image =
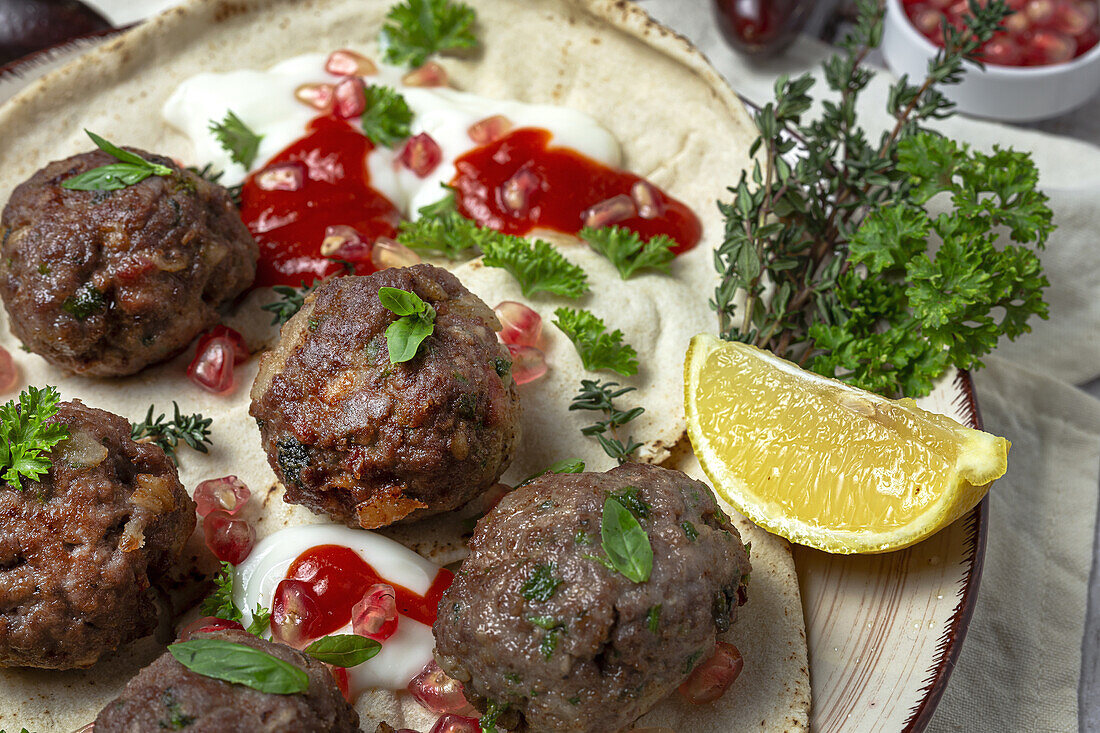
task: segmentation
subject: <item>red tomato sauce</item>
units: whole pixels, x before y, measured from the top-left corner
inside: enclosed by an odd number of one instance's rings
[[[520,128],[493,142],[465,153],[456,160],[456,175],[450,184],[455,188],[459,211],[479,225],[519,236],[539,227],[575,235],[584,225],[584,213],[593,206],[619,195],[630,196],[633,185],[642,180],[639,176],[607,167],[571,149],[550,147],[551,133],[545,129]],[[674,250],[678,254],[695,246],[702,236],[701,222],[687,206],[653,186],[653,190],[661,215],[651,218],[633,215],[613,223],[637,232],[646,240],[660,234],[668,235],[680,245]],[[509,207],[505,184],[522,180],[527,198],[521,207]]]
[[[398,613],[430,626],[436,619],[438,605],[443,593],[453,581],[453,573],[445,569],[439,569],[426,595],[422,596],[381,576],[352,549],[337,545],[322,545],[311,548],[298,557],[289,567],[287,577],[302,581],[308,585],[318,602],[321,617],[310,624],[310,637],[319,637],[331,634],[349,623],[353,607],[362,599],[365,591],[377,582],[393,586]]]
[[[346,225],[357,231],[366,244],[381,236],[392,237],[401,218],[399,212],[385,196],[370,186],[367,158],[373,147],[369,139],[345,120],[325,116],[310,121],[305,136],[279,153],[262,169],[250,175],[243,184],[241,198],[241,216],[259,245],[260,256],[255,286],[286,285],[299,286],[344,270],[340,262],[321,255],[320,246],[330,225]],[[266,190],[262,185],[264,173],[280,167],[298,178],[301,186],[296,190]],[[368,274],[375,270],[368,257],[351,263],[356,274]]]

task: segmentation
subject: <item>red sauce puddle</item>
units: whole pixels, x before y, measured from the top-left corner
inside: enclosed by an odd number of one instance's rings
[[[321,616],[310,624],[310,637],[319,637],[333,633],[350,622],[352,609],[362,598],[365,591],[375,583],[384,583],[394,587],[397,610],[400,614],[430,626],[434,624],[440,599],[453,580],[453,572],[440,568],[426,595],[422,596],[381,576],[352,549],[337,545],[321,545],[308,549],[289,566],[287,577],[299,580],[309,585],[317,600]]]
[[[539,227],[571,234],[578,233],[583,226],[582,213],[596,204],[620,194],[629,196],[633,185],[645,179],[631,173],[610,168],[567,148],[550,148],[551,133],[544,129],[522,128],[513,131],[496,141],[468,152],[456,160],[457,173],[451,184],[456,188],[460,212],[480,225],[519,236]],[[661,216],[648,219],[636,215],[619,221],[615,224],[636,231],[646,240],[660,234],[668,235],[680,245],[674,250],[679,254],[695,246],[701,238],[702,225],[690,209],[654,186],[655,196],[663,211]],[[503,201],[502,186],[522,170],[534,174],[538,180],[538,187],[530,192],[526,207],[518,212],[507,207]]]

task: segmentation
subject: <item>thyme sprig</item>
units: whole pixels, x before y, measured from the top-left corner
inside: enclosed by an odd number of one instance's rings
[[[213,444],[210,438],[212,419],[197,413],[186,416],[181,413],[178,404],[173,400],[174,414],[171,420],[165,421],[165,414],[161,414],[154,419],[155,405],[151,405],[144,420],[139,423],[131,423],[131,437],[135,442],[156,444],[161,447],[174,463],[179,464],[176,449],[181,441],[196,452],[208,453],[207,445]]]
[[[624,443],[619,436],[619,429],[645,412],[644,408],[640,406],[624,411],[615,406],[614,400],[636,389],[632,387],[616,388],[618,383],[584,379],[576,396],[572,400],[568,410],[598,411],[604,414],[605,418],[581,429],[583,435],[595,438],[607,455],[621,463],[625,463],[642,444],[637,442],[630,435]]]
[[[930,63],[927,77],[914,84],[904,75],[890,88],[886,107],[894,122],[876,140],[858,123],[856,103],[874,75],[863,62],[882,37],[882,10],[874,0],[858,0],[858,23],[837,54],[823,64],[825,82],[836,97],[822,102],[820,117],[805,123],[815,80],[809,75],[776,81],[774,99],[753,116],[759,135],[751,147],[754,165],[731,190],[735,200],[718,206],[727,219],[725,237],[714,258],[721,277],[712,300],[723,338],[751,343],[819,371],[883,393],[925,394],[946,367],[974,368],[1002,334],[1012,338],[1028,329],[1028,315],[1047,316],[1041,293],[1046,284],[1033,251],[1022,245],[994,249],[997,226],[1022,219],[1024,226],[1009,226],[1014,243],[1042,248],[1052,228],[1045,197],[1034,189],[1038,178],[1027,154],[998,150],[990,157],[962,147],[944,148],[942,137],[923,128],[928,122],[952,116],[955,108],[939,88],[960,81],[965,60],[979,64],[975,56],[1011,11],[1002,0],[970,1],[966,30],[944,25],[944,47]],[[948,192],[955,211],[933,217],[924,205],[937,193]],[[930,175],[927,160],[945,164]],[[937,298],[942,307],[926,307]],[[936,237],[946,245],[936,250]]]

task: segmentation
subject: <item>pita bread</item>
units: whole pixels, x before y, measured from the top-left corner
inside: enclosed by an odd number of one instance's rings
[[[643,445],[642,460],[663,461],[683,436],[682,359],[691,335],[716,327],[706,301],[715,282],[710,252],[722,236],[723,224],[714,203],[748,163],[747,146],[756,133],[738,100],[695,49],[624,0],[470,0],[478,12],[479,53],[441,60],[457,87],[487,96],[572,106],[593,116],[622,142],[625,166],[690,205],[703,222],[704,242],[675,261],[671,277],[644,274],[624,284],[606,261],[566,238],[556,237],[567,258],[582,264],[597,287],[579,304],[606,318],[642,355],[642,372],[623,383],[639,388],[623,404],[643,404],[647,412],[630,426]],[[89,149],[84,127],[114,140],[194,162],[188,140],[163,122],[159,110],[180,80],[198,72],[268,67],[288,56],[351,47],[377,58],[377,38],[389,0],[192,0],[95,49],[18,95],[0,110],[0,199],[45,163]],[[793,564],[786,544],[741,521],[746,538],[754,542],[751,598],[730,636],[746,655],[746,668],[731,694],[714,706],[690,709],[671,699],[644,720],[682,730],[805,730],[809,706],[804,627]],[[63,395],[139,420],[152,402],[166,411],[176,399],[183,410],[215,417],[210,454],[182,453],[181,479],[188,488],[207,478],[236,473],[255,493],[247,512],[262,537],[286,526],[326,521],[299,507],[284,504],[248,413],[248,386],[255,375],[256,358],[239,368],[237,390],[228,398],[203,393],[183,376],[190,353],[125,380],[93,380],[66,375],[24,351],[3,327],[0,343],[12,353],[25,383],[58,385]],[[66,673],[0,670],[0,728],[68,732],[88,722],[158,650],[148,638],[86,671]],[[584,416],[565,409],[585,373],[570,343],[549,323],[554,308],[567,302],[540,296],[532,303],[544,318],[550,376],[520,389],[525,408],[524,445],[506,479],[515,480],[564,457],[582,457],[593,471],[611,467],[612,461],[578,431]],[[443,563],[457,559],[462,553],[461,513],[388,531],[413,548]],[[405,695],[379,691],[358,701],[365,731],[381,719],[426,730],[432,719]],[[454,268],[466,285],[490,303],[519,295],[508,275],[474,261]],[[258,350],[275,336],[258,306],[272,295],[257,290],[226,319]]]

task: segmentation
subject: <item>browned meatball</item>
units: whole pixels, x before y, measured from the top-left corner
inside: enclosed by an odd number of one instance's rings
[[[491,309],[447,271],[426,264],[406,268],[390,268],[366,277],[350,276],[328,281],[311,294],[298,314],[284,326],[279,347],[264,355],[252,391],[251,415],[256,418],[269,462],[286,487],[285,498],[354,527],[373,528],[460,507],[493,485],[511,462],[518,439],[520,409],[507,349],[496,340],[494,329],[500,326]],[[434,331],[410,362],[390,363],[385,331],[398,317],[382,305],[377,294],[383,285],[415,293],[436,310]]]
[[[160,447],[132,442],[127,420],[75,401],[60,403],[54,421],[68,426],[71,437],[52,449],[50,469],[40,482],[24,481],[21,489],[0,483],[0,665],[64,669],[90,666],[109,651],[152,632],[158,620],[150,582],[168,571],[196,525],[195,505],[180,484],[175,467]]]
[[[94,376],[129,375],[180,352],[196,335],[219,321],[217,309],[233,300],[254,282],[258,249],[225,189],[175,165],[170,160],[138,150],[132,152],[174,169],[171,176],[153,176],[117,191],[80,191],[63,189],[61,183],[82,171],[117,162],[113,156],[98,150],[51,163],[15,189],[0,219],[0,295],[8,312],[11,330],[27,348],[67,371]]]
[[[95,733],[139,733],[147,731],[176,730],[197,733],[301,733],[307,731],[331,731],[335,733],[358,733],[359,717],[353,707],[345,700],[325,665],[290,647],[264,640],[243,631],[231,629],[193,634],[191,639],[219,639],[245,645],[265,652],[306,671],[309,677],[308,692],[289,695],[273,694],[203,676],[189,670],[166,652],[132,679],[119,697],[104,708],[94,722]]]
[[[751,569],[740,538],[707,486],[679,472],[648,465],[627,464],[605,473],[548,474],[506,496],[476,527],[468,556],[441,600],[434,630],[437,660],[446,672],[464,683],[470,701],[484,710],[490,700],[503,712],[498,722],[509,730],[577,732],[621,730],[685,680],[694,666],[713,655],[717,634],[728,629],[744,599],[742,581]],[[605,564],[607,556],[601,545],[601,524],[605,501],[612,495],[638,519],[652,546],[652,570],[646,582],[637,583]]]

